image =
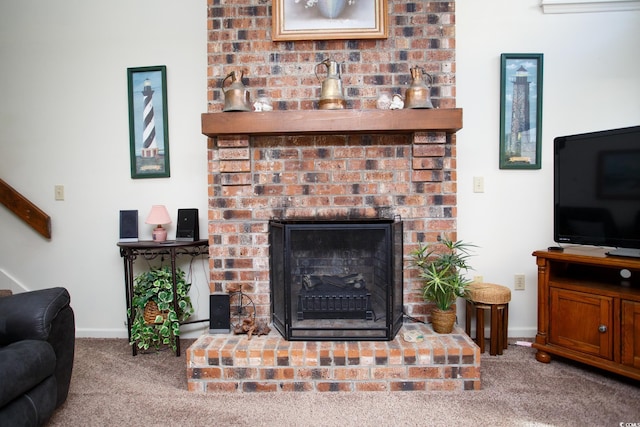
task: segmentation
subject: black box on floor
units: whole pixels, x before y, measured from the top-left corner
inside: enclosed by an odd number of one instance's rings
[[[210,326],[209,333],[215,334],[228,333],[230,332],[230,297],[228,293],[214,293],[210,295]]]

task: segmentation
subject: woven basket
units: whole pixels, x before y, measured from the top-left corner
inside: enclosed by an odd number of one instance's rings
[[[149,325],[152,324],[159,324],[156,321],[157,315],[161,315],[163,320],[162,324],[166,320],[168,315],[168,311],[160,311],[157,305],[154,301],[148,301],[145,306],[144,311],[144,317],[145,323]]]
[[[434,307],[431,314],[431,318],[433,330],[438,333],[445,334],[451,333],[456,319],[456,310],[450,310],[444,311]]]
[[[509,304],[511,297],[511,292],[509,288],[501,285],[486,283],[471,283],[468,289],[469,299],[475,303],[494,304]]]

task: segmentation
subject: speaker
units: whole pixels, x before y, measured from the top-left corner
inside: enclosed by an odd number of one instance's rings
[[[120,210],[120,215],[119,242],[138,242],[138,210]]]
[[[209,333],[215,334],[218,333],[230,333],[230,297],[228,293],[214,293],[210,295],[210,326]]]
[[[178,209],[176,240],[179,241],[195,241],[199,240],[199,226],[198,209]]]

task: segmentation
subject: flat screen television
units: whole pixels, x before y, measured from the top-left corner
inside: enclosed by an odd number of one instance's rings
[[[554,240],[559,243],[601,246],[615,249],[606,252],[611,255],[640,257],[640,126],[557,137],[554,140]]]

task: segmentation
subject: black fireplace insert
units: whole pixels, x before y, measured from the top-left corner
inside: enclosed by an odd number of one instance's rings
[[[275,328],[288,340],[346,340],[392,340],[402,325],[403,305],[402,261],[403,257],[402,221],[388,219],[332,220],[271,220],[269,226],[270,254],[270,276],[272,321]]]

